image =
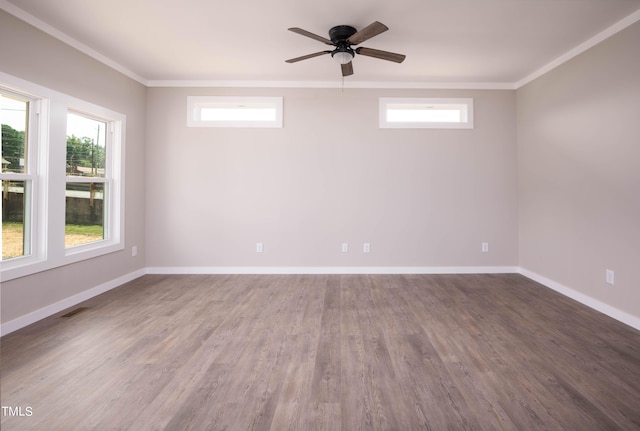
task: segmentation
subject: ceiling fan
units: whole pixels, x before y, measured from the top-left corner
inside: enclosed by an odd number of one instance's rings
[[[374,49],[364,47],[352,48],[353,45],[357,45],[375,36],[388,30],[388,27],[377,21],[358,31],[354,27],[346,25],[335,26],[329,30],[329,39],[296,27],[287,29],[290,31],[319,41],[335,47],[336,49],[317,52],[299,57],[286,60],[287,63],[293,63],[323,55],[330,54],[341,66],[343,76],[348,76],[353,74],[353,68],[352,59],[358,54],[394,62],[399,63],[403,62],[406,57],[405,55]]]

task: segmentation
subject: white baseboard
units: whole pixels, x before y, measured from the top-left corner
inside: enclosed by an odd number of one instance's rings
[[[495,273],[517,273],[520,268],[509,266],[479,266],[475,267],[158,267],[144,268],[117,278],[32,312],[0,325],[0,336],[6,335],[59,312],[126,283],[147,274],[456,274]]]
[[[57,302],[3,324],[0,327],[0,336],[8,334],[119,286],[147,274],[481,274],[504,273],[518,273],[602,313],[634,328],[640,330],[640,318],[625,312],[538,274],[523,268],[512,266],[430,267],[395,267],[390,267],[156,267],[144,268],[109,281],[100,285]]]
[[[513,266],[484,266],[462,267],[445,266],[441,267],[399,267],[393,266],[383,267],[279,267],[272,267],[153,267],[147,268],[147,274],[478,274],[501,273],[518,273],[520,268]]]
[[[636,329],[640,331],[640,318],[625,312],[577,291],[555,281],[523,268],[520,268],[520,274],[549,288],[577,301],[612,318]]]
[[[84,301],[101,294],[146,274],[146,270],[143,269],[130,273],[107,282],[42,308],[5,323],[0,326],[0,335],[3,336],[50,316]]]

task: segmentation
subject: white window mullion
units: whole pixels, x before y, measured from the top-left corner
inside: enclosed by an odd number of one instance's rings
[[[51,101],[50,112],[48,168],[48,187],[47,218],[48,260],[52,265],[57,266],[65,264],[65,251],[64,247],[65,237],[65,221],[66,159],[66,118],[68,107],[68,101],[64,98],[56,99]]]
[[[32,206],[31,234],[32,238],[32,254],[37,257],[37,261],[44,262],[47,258],[47,230],[48,174],[49,150],[47,144],[49,140],[49,128],[50,100],[47,98],[40,98],[34,104],[34,119],[32,132],[37,133],[38,141],[36,148],[32,148],[31,159],[33,172],[36,174],[32,183],[33,193],[31,202]]]

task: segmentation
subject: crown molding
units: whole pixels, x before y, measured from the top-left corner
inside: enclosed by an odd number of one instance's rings
[[[356,89],[457,89],[512,90],[516,89],[515,84],[511,83],[477,82],[411,82],[389,81],[272,81],[235,80],[149,80],[146,85],[150,87],[173,87],[228,88],[333,88]]]
[[[40,30],[85,54],[113,69],[144,85],[147,85],[147,80],[141,76],[132,71],[113,60],[95,50],[38,18],[19,8],[6,0],[0,0],[0,9],[4,10],[8,13]]]
[[[517,89],[529,83],[582,53],[598,44],[635,23],[640,21],[640,10],[636,11],[599,33],[572,49],[516,83],[514,86]]]
[[[14,5],[7,0],[0,0],[0,8],[12,15],[132,79],[148,87],[253,88],[329,88],[362,89],[453,89],[476,90],[516,90],[545,74],[578,55],[640,20],[640,10],[636,11],[527,76],[517,82],[448,82],[444,81],[432,82],[372,81],[272,81],[246,80],[148,80],[108,57]]]

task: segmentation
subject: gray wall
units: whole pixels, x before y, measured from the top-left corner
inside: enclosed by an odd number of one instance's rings
[[[125,189],[126,207],[125,228],[126,242],[124,251],[61,267],[29,276],[1,282],[1,305],[2,323],[7,322],[117,278],[144,268],[144,250],[142,246],[137,257],[132,257],[130,247],[144,244],[144,220],[145,216],[144,197],[145,144],[146,138],[145,125],[146,91],[145,87],[8,14],[0,10],[0,67],[3,72],[125,114],[127,118],[126,153],[126,185]]]
[[[147,266],[152,267],[236,267],[277,266],[288,267],[403,266],[517,266],[517,237],[515,91],[428,91],[341,89],[242,89],[150,88],[148,92],[147,203]],[[284,129],[186,128],[187,95],[223,95],[284,96]],[[378,129],[378,98],[383,97],[473,97],[475,106],[475,128],[471,130],[414,130]],[[340,253],[342,241],[351,244],[350,253]],[[490,242],[490,253],[481,253],[481,242]],[[362,243],[371,242],[371,254],[362,253]],[[255,253],[255,243],[264,242],[264,253]]]
[[[126,249],[120,252],[2,283],[2,323],[7,322],[106,282],[147,267],[366,266],[519,266],[612,306],[640,317],[640,165],[640,55],[640,24],[636,24],[517,91],[306,89],[194,89],[145,87],[0,10],[0,66],[2,71],[123,113],[127,115],[126,169]],[[285,97],[285,127],[281,129],[186,129],[186,96],[208,94],[280,95]],[[475,130],[380,130],[377,124],[378,97],[473,97],[475,102]],[[604,284],[604,269],[615,269],[616,286]],[[342,241],[351,243],[350,253],[339,253]],[[490,253],[480,253],[480,242],[490,242]],[[372,244],[371,254],[360,252],[364,241]],[[265,243],[265,253],[255,253],[255,242]],[[131,257],[130,246],[139,245],[139,256]]]
[[[597,300],[640,318],[640,153],[640,23],[637,23],[518,90],[518,106],[519,236],[520,266]],[[615,287],[605,283],[605,269],[615,270]]]

